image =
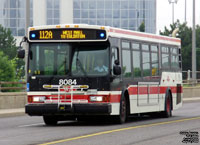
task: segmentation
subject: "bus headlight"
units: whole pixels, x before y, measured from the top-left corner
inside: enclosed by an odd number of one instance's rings
[[[103,100],[103,96],[90,96],[90,101],[93,102],[102,102]]]
[[[44,102],[46,98],[45,96],[37,96],[33,97],[33,102]]]

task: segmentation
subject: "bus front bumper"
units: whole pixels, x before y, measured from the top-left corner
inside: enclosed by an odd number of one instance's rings
[[[73,104],[72,108],[70,104],[63,104],[58,107],[58,104],[27,104],[25,107],[25,113],[26,113],[31,116],[35,116],[50,115],[107,115],[111,114],[111,104],[102,104],[98,103],[100,104]]]

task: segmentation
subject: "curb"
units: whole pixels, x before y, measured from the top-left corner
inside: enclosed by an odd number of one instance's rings
[[[10,117],[21,116],[25,115],[25,108],[19,108],[15,109],[0,109],[0,118],[3,117]]]
[[[191,98],[183,98],[183,102],[196,101],[200,100],[200,97],[195,97]]]

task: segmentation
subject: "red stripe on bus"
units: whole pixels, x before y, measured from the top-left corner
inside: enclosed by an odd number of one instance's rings
[[[120,102],[121,94],[118,94],[114,95],[73,95],[73,99],[74,101],[81,100],[83,101],[86,100],[89,102],[87,103],[118,103]],[[105,100],[101,102],[91,102],[90,100],[90,96],[101,96],[106,97],[106,100]],[[71,102],[71,95],[60,95],[60,101],[63,102]],[[58,99],[58,95],[42,95],[45,96],[46,97],[46,101],[57,101]],[[28,95],[34,97],[41,96],[41,95]],[[37,103],[36,101],[35,103]]]
[[[128,92],[129,90],[129,95],[135,95],[140,94],[138,95],[153,94],[165,94],[167,89],[170,88],[171,92],[174,93],[182,93],[182,89],[181,85],[180,87],[173,87],[175,86],[171,87],[166,87],[162,86],[164,87],[148,87],[150,88],[146,87],[129,87]]]
[[[182,86],[178,87],[170,86],[172,87],[167,87],[163,86],[159,87],[153,87],[149,86],[151,87],[128,87],[129,95],[139,95],[156,94],[165,94],[167,89],[170,88],[171,92],[174,93],[182,93],[183,91]],[[81,101],[87,100],[89,104],[90,103],[119,103],[121,98],[121,94],[111,94],[109,95],[73,95],[73,100],[83,100]],[[98,102],[90,102],[90,96],[102,96],[107,97],[107,99],[106,101]],[[71,95],[61,95],[60,98],[61,101],[64,102],[71,102]],[[46,100],[50,101],[51,100],[55,101],[58,100],[58,95],[44,95],[46,96]],[[42,95],[28,95],[34,97],[40,96]],[[35,103],[37,103],[36,101]]]
[[[179,42],[179,43],[182,41],[178,39],[168,38],[160,36],[145,34],[141,33],[133,32],[122,30],[121,30],[110,28],[109,32],[110,31],[111,32],[123,34],[132,35],[142,37],[150,38],[164,40],[168,41]]]
[[[117,94],[119,95],[110,95],[110,102],[113,103],[119,103],[121,98],[121,94]]]

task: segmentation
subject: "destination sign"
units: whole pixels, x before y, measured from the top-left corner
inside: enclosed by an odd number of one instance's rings
[[[29,39],[32,40],[102,40],[106,39],[106,32],[105,30],[87,29],[68,29],[64,28],[66,29],[50,29],[38,30],[34,30],[29,32]]]

